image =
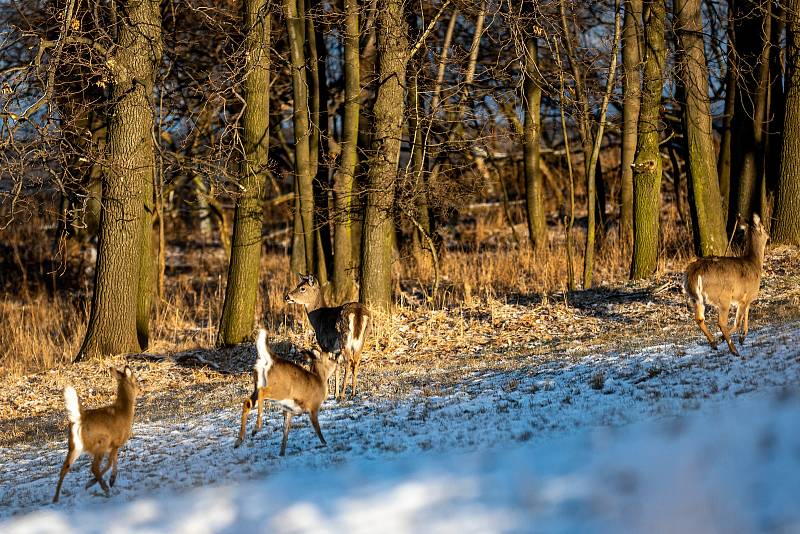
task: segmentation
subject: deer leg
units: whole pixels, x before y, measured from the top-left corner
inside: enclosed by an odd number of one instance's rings
[[[255,428],[253,430],[252,435],[254,436],[261,430],[263,422],[263,416],[262,418],[264,403],[264,394],[263,390],[259,389],[257,395],[256,401],[257,411],[257,420]]]
[[[81,453],[77,449],[72,446],[68,449],[68,453],[64,463],[60,471],[59,480],[57,484],[56,491],[52,502],[57,503],[59,499],[60,491],[62,484],[66,474],[70,470],[71,466]]]
[[[338,398],[339,394],[340,378],[341,378],[340,373],[340,363],[338,359],[337,361],[335,371],[334,381],[335,383],[334,394],[334,398]]]
[[[109,480],[109,484],[112,488],[114,485],[117,477],[118,469],[118,454],[119,448],[113,448],[109,455],[109,459],[110,463],[113,459],[113,466],[111,475]]]
[[[349,359],[343,359],[344,376],[341,389],[337,398],[340,402],[344,399],[347,381],[349,364]]]
[[[740,344],[743,344],[749,329],[749,313],[750,301],[744,306],[743,319],[743,326],[741,334],[740,332],[739,340]]]
[[[698,325],[708,340],[711,346],[715,350],[717,350],[717,344],[713,336],[710,332],[705,322],[705,317],[704,315],[705,307],[703,303],[699,301],[694,302],[695,310],[695,319]]]
[[[91,470],[107,497],[110,493],[109,487],[103,479],[100,467],[103,458],[103,454],[94,456],[92,461]]]
[[[312,424],[320,440],[323,445],[327,446],[327,443],[321,431],[318,419],[318,409],[309,411],[309,413]]]
[[[254,405],[250,397],[244,400],[243,404],[241,420],[241,425],[239,435],[234,445],[234,448],[238,448],[242,443],[244,439],[246,430],[246,423],[248,414]]]
[[[101,470],[101,477],[105,475],[105,474],[112,465],[112,459],[110,453],[107,458],[107,462],[105,466]],[[93,476],[85,485],[85,489],[88,489],[99,481],[97,478]]]
[[[351,398],[354,398],[356,395],[356,391],[358,375],[358,369],[359,361],[354,358],[351,361],[351,373],[352,377],[351,390]]]
[[[743,320],[744,306],[740,304],[736,309],[736,314],[734,324],[732,329],[730,332],[731,335],[735,334],[740,328],[742,325]]]
[[[284,411],[284,427],[282,443],[281,442],[280,456],[284,456],[290,428],[291,428],[291,420],[293,414],[289,411]]]
[[[718,324],[722,332],[724,338],[730,350],[734,355],[739,356],[739,354],[732,342],[730,338],[730,331],[728,327],[729,304],[722,304],[719,308],[719,313]]]

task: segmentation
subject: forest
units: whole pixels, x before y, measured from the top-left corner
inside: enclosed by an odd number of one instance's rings
[[[795,531],[800,522],[795,496],[800,492],[800,358],[796,342],[800,317],[800,0],[0,0],[0,532],[215,531],[315,532],[446,532]]]

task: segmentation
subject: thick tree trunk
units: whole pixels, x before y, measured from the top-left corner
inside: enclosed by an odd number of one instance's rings
[[[344,60],[345,100],[342,130],[341,157],[340,165],[334,178],[335,231],[334,236],[334,266],[333,279],[336,297],[339,302],[349,299],[354,287],[353,274],[352,220],[351,205],[355,175],[358,162],[357,143],[360,109],[359,5],[357,0],[344,0],[345,17],[344,40]]]
[[[360,297],[362,302],[376,308],[389,309],[391,302],[392,235],[394,230],[392,212],[394,201],[394,188],[400,153],[403,123],[405,78],[408,49],[402,0],[379,0],[376,24],[379,61],[377,98],[374,107],[375,124],[371,158],[368,174],[368,193],[363,232],[361,274],[362,283]]]
[[[313,179],[310,156],[310,130],[308,89],[304,49],[305,39],[305,24],[299,13],[305,10],[297,7],[303,5],[304,0],[284,0],[285,14],[291,59],[293,94],[293,118],[295,153],[296,194],[299,199],[299,211],[302,228],[303,250],[306,258],[305,265],[306,273],[315,273],[314,256],[315,252],[314,210]]]
[[[152,278],[141,278],[142,231],[149,217],[145,210],[146,203],[152,203],[152,187],[155,164],[153,140],[153,91],[155,75],[162,54],[160,4],[152,0],[128,1],[125,6],[125,17],[119,17],[117,49],[112,61],[112,96],[113,108],[109,114],[107,149],[109,166],[104,170],[99,245],[91,312],[87,331],[76,361],[92,356],[136,352],[143,348],[137,336],[137,318],[142,320],[138,296],[153,289],[139,286],[143,282],[152,283]]]
[[[543,179],[539,168],[541,127],[540,112],[542,91],[539,80],[538,57],[538,47],[535,36],[526,38],[525,47],[525,64],[523,92],[524,123],[523,130],[523,141],[527,215],[529,234],[532,247],[536,250],[540,250],[547,245],[547,230],[544,212],[544,202]]]
[[[735,0],[732,4],[734,47],[738,74],[732,126],[730,205],[728,213],[728,230],[733,232],[738,214],[749,220],[752,214],[760,209],[759,187],[763,176],[763,126],[765,115],[768,80],[769,40],[771,25],[769,20],[770,2],[766,0]]]
[[[684,149],[687,159],[687,169],[691,194],[693,226],[699,245],[697,252],[700,256],[724,255],[726,246],[725,222],[721,213],[722,202],[720,197],[708,91],[708,72],[705,54],[702,29],[701,0],[674,0],[675,29],[679,42],[678,55],[680,59],[679,73],[685,102],[681,102],[683,107]],[[674,181],[679,184],[677,173]]]
[[[649,277],[656,269],[659,245],[660,188],[662,175],[662,164],[659,149],[660,134],[659,129],[661,100],[666,52],[665,35],[665,0],[650,0],[644,2],[644,75],[641,107],[638,128],[637,150],[634,166],[634,241],[631,278],[635,279]]]
[[[718,181],[722,206],[722,211],[723,220],[727,221],[729,206],[731,205],[730,198],[731,168],[732,122],[735,106],[736,84],[735,54],[727,53],[727,68],[725,82],[725,94],[724,115],[722,119],[722,127],[720,145],[718,157]],[[732,16],[728,17],[728,34],[732,36]],[[728,42],[729,51],[733,42],[730,36]]]
[[[635,156],[637,140],[637,128],[641,103],[641,64],[642,0],[625,0],[625,11],[622,56],[624,72],[623,103],[623,123],[621,159],[620,239],[629,252],[632,242],[633,228],[633,171],[632,166]]]
[[[263,216],[262,199],[267,173],[269,138],[269,121],[270,43],[271,16],[268,5],[270,0],[245,0],[242,7],[244,12],[246,58],[244,88],[245,108],[243,116],[242,135],[244,151],[240,165],[240,177],[241,195],[236,205],[231,255],[228,273],[225,297],[217,341],[217,345],[231,345],[250,340],[252,334],[260,268],[262,222]]]
[[[793,0],[787,4],[786,90],[784,131],[781,155],[781,170],[777,190],[774,214],[774,222],[771,236],[774,242],[800,245],[800,0]]]

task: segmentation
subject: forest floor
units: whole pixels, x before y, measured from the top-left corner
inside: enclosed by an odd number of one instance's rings
[[[789,498],[800,490],[800,346],[800,254],[794,249],[772,249],[767,256],[761,296],[751,311],[751,332],[738,359],[722,348],[713,353],[694,323],[680,291],[680,274],[568,294],[510,295],[505,300],[473,298],[473,304],[432,311],[399,310],[391,319],[379,322],[362,366],[359,396],[342,404],[328,400],[319,419],[330,446],[321,449],[305,416],[296,419],[285,458],[278,458],[280,417],[272,410],[262,433],[234,451],[242,398],[250,393],[253,346],[222,350],[199,348],[177,354],[153,354],[59,367],[40,373],[0,378],[0,518],[11,519],[0,531],[101,531],[111,517],[125,517],[120,530],[189,531],[200,522],[206,532],[270,525],[279,531],[368,530],[380,520],[396,530],[567,530],[586,524],[602,530],[640,530],[661,517],[706,531],[756,530],[799,531],[800,513]],[[109,499],[82,488],[88,474],[88,458],[81,458],[67,477],[59,506],[49,505],[66,448],[66,422],[61,391],[66,384],[74,384],[85,406],[103,405],[112,395],[113,381],[104,366],[125,362],[135,368],[143,387],[132,438],[120,456],[120,477]],[[288,354],[292,343],[310,346],[309,336],[290,333],[272,341],[278,353]],[[666,503],[660,508],[647,504],[652,499]]]

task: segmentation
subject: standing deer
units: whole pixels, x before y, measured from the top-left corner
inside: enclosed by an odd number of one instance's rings
[[[93,456],[91,467],[93,478],[86,485],[86,489],[98,482],[108,496],[109,485],[113,487],[117,476],[118,468],[118,450],[130,438],[136,399],[139,389],[138,382],[130,367],[126,366],[123,370],[113,369],[117,382],[117,395],[113,404],[98,409],[82,409],[75,388],[69,386],[64,389],[65,402],[70,422],[68,438],[68,455],[62,467],[53,502],[58,502],[61,487],[65,476],[74,462],[84,451]],[[102,478],[110,467],[113,468],[108,485]],[[100,464],[107,453],[108,457],[106,466],[101,470]]]
[[[273,357],[266,345],[266,330],[260,329],[256,344],[258,356],[253,369],[254,390],[250,397],[244,400],[239,437],[233,447],[239,447],[245,438],[247,416],[252,407],[257,406],[257,422],[252,434],[254,435],[262,428],[262,412],[264,400],[272,400],[279,404],[284,411],[284,429],[280,452],[280,456],[284,456],[292,417],[308,411],[313,426],[322,444],[327,445],[320,428],[318,418],[319,408],[328,395],[328,380],[337,364],[327,354],[311,353],[311,372],[292,362]]]
[[[754,214],[752,224],[749,231],[749,245],[747,254],[741,257],[711,257],[699,259],[689,265],[686,270],[683,289],[689,300],[689,308],[695,312],[695,319],[711,345],[716,351],[717,343],[705,324],[705,305],[716,307],[719,313],[718,324],[731,353],[740,355],[729,337],[740,328],[739,343],[743,344],[748,331],[749,307],[758,295],[766,244],[769,236],[758,214]],[[728,316],[731,305],[735,306],[737,310],[733,331],[728,329]]]
[[[357,302],[350,302],[337,307],[326,307],[322,288],[312,275],[302,276],[299,285],[285,296],[285,302],[304,305],[310,322],[315,332],[317,342],[323,352],[337,354],[337,362],[343,359],[345,366],[341,392],[339,388],[339,373],[337,364],[335,384],[335,395],[340,401],[344,396],[349,368],[352,377],[351,396],[355,396],[361,355],[371,322],[371,314],[367,307]]]

